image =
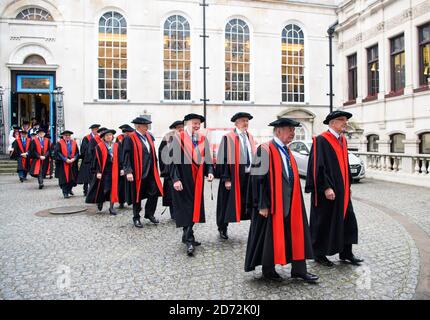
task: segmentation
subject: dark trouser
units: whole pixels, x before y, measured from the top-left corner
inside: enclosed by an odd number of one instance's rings
[[[43,185],[43,181],[44,179],[43,174],[39,174],[38,177],[38,183],[39,185]]]
[[[169,206],[169,210],[171,218],[171,219],[175,219],[175,213],[174,206],[172,205]]]
[[[145,206],[145,218],[149,218],[150,216],[154,216],[156,209],[158,200],[158,196],[150,196],[149,198],[148,196]],[[140,218],[140,212],[142,208],[142,206],[141,201],[137,203],[133,203],[133,220],[139,220]]]
[[[352,244],[344,244],[344,246],[343,250],[340,254],[340,255],[348,257],[352,256]]]
[[[83,191],[85,195],[88,193],[88,185],[90,184],[86,183],[83,183]]]
[[[20,179],[25,179],[27,176],[27,171],[23,170],[18,170],[18,175]]]
[[[226,231],[227,229],[229,224],[228,223],[224,223],[222,224],[218,224],[218,230],[221,231]]]
[[[193,229],[194,223],[191,224],[191,225],[184,227],[183,228],[182,242],[183,242],[187,244],[191,244],[195,241]]]
[[[307,271],[306,260],[301,260],[299,261],[292,261],[291,266],[292,264],[291,270],[291,274],[298,275],[303,275],[307,273]],[[262,266],[262,271],[264,275],[273,273],[275,270],[275,265],[271,265],[269,266]]]
[[[62,191],[64,195],[69,194],[72,190],[73,186],[73,182],[68,182],[70,183],[66,183],[61,186]]]

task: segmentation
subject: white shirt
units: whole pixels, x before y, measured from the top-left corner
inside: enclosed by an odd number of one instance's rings
[[[283,161],[284,167],[286,173],[288,178],[289,178],[289,173],[287,159],[285,155],[282,151],[279,150],[281,156]],[[284,147],[285,145],[285,144],[281,142],[281,140],[277,137],[275,135],[274,140],[279,146]]]
[[[143,135],[138,131],[136,129],[137,134],[139,135],[141,140],[144,144],[146,147],[148,151],[148,153],[152,152],[150,150],[150,146],[148,140],[147,142],[147,137]]]
[[[337,139],[339,139],[340,135],[340,133],[339,135],[336,131],[329,127],[328,131],[329,130],[336,138]]]
[[[187,127],[185,127],[185,131],[190,137],[193,142],[193,134],[191,132],[191,128]],[[197,133],[194,133],[194,136],[197,141]]]
[[[248,173],[249,173],[251,169],[252,159],[252,150],[250,142],[247,134],[237,128],[236,127],[235,131],[238,135],[243,149],[245,148],[245,143],[246,145],[250,161],[250,165],[249,166],[245,168],[245,172]],[[244,135],[241,133],[245,133]]]

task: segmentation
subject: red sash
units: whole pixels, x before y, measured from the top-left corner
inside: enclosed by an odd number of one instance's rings
[[[201,208],[201,199],[203,190],[204,168],[205,142],[205,135],[198,135],[198,143],[197,148],[195,148],[190,136],[183,131],[182,131],[179,136],[180,141],[179,142],[184,154],[190,162],[192,167],[192,177],[195,185],[194,188],[194,195],[193,218],[193,222],[197,223],[200,222]],[[198,160],[200,155],[200,161]]]
[[[87,134],[89,135],[86,135],[86,137],[88,141],[88,142],[92,139],[92,135],[91,134]]]
[[[269,153],[271,196],[271,214],[273,215],[272,222],[274,253],[274,264],[286,264],[286,246],[285,241],[284,218],[283,198],[282,189],[282,169],[283,165],[281,156],[278,149],[274,144],[269,142],[261,146]],[[294,178],[294,184],[292,190],[292,197],[290,215],[292,258],[294,260],[305,260],[304,230],[303,221],[302,195],[299,176],[296,162],[290,150],[289,152]]]
[[[120,134],[119,136],[118,134],[117,141],[118,142],[122,142],[124,138],[124,134]]]
[[[66,143],[64,139],[62,139],[58,141],[59,145],[60,143],[61,153],[65,158],[71,158],[74,158],[76,152],[77,146],[77,145],[76,141],[72,140],[71,139],[72,146],[72,150],[71,155],[72,156],[68,157],[67,147]],[[64,174],[65,172],[66,182],[69,183],[69,175],[72,164],[70,164],[63,160]]]
[[[118,186],[119,174],[118,169],[119,165],[118,160],[118,144],[114,142],[113,147],[112,172],[111,190],[111,194],[110,201],[113,203],[118,202]],[[108,150],[103,140],[102,142],[97,145],[101,153],[101,159],[96,149],[96,155],[99,166],[101,169],[102,176],[103,175],[108,155]],[[96,194],[96,198],[97,198],[99,190],[101,183],[101,179],[98,179],[98,186]]]
[[[46,138],[44,138],[44,147],[42,152],[42,150],[39,138],[37,136],[34,140],[36,146],[36,150],[38,154],[42,156],[46,155],[49,145],[49,140]],[[37,159],[33,160],[36,161],[33,174],[35,175],[39,175],[42,164],[44,160]],[[49,171],[49,166],[48,169]]]
[[[142,145],[141,140],[136,132],[134,132],[129,135],[133,142],[133,148],[134,170],[134,178],[136,182],[136,202],[140,202],[140,188],[142,177],[143,168],[143,164],[141,163],[142,159]],[[154,176],[156,183],[161,195],[163,195],[163,189],[161,181],[159,176],[156,159],[155,158],[155,150],[152,138],[147,132],[146,137],[149,144],[151,148],[152,158],[153,158]]]
[[[227,145],[228,165],[233,165],[235,181],[235,190],[234,188],[235,196],[236,220],[236,222],[240,222],[241,210],[241,199],[240,180],[239,175],[240,153],[240,147],[239,134],[238,136],[234,128],[227,136]],[[252,135],[248,132],[248,138],[249,138],[252,150],[252,154],[254,155],[256,146]],[[234,147],[234,160],[231,152],[232,148],[231,144],[233,143]]]
[[[16,139],[20,153],[24,153],[28,152],[30,146],[31,140],[30,138],[26,137],[26,145],[25,150],[22,144],[21,137],[16,138]],[[27,160],[27,158],[21,157],[22,163],[22,167],[25,168],[26,168]]]
[[[342,135],[342,140],[343,148],[339,142],[333,134],[327,131],[321,134],[330,144],[335,152],[341,172],[344,186],[344,218],[345,218],[349,202],[350,195],[349,176],[349,163],[348,158],[347,143],[346,138]],[[313,148],[316,149],[316,143]]]

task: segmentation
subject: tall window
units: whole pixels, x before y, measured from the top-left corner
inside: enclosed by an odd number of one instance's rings
[[[405,135],[403,134],[395,134],[391,136],[391,152],[394,153],[404,153],[405,151],[405,147],[403,141],[405,139]]]
[[[98,51],[98,92],[99,99],[105,99],[109,100],[118,99],[127,99],[127,23],[123,16],[117,12],[111,11],[104,14],[99,20]]]
[[[367,136],[367,151],[370,152],[378,152],[378,146],[377,141],[379,140],[379,136],[374,134]]]
[[[403,90],[405,86],[405,57],[404,38],[404,34],[391,39],[391,46],[390,50],[391,54],[391,91],[396,92]]]
[[[173,15],[166,20],[164,24],[164,99],[169,100],[191,100],[191,67],[190,34],[190,27],[188,21],[183,17],[179,15]]]
[[[430,154],[430,132],[427,132],[420,135],[420,154]]]
[[[302,126],[300,127],[296,127],[295,130],[295,140],[299,140],[302,141],[306,140],[306,132],[304,127]]]
[[[367,49],[368,71],[368,96],[376,96],[379,92],[379,60],[378,45],[373,46]]]
[[[304,102],[305,97],[304,74],[304,34],[299,26],[291,24],[285,27],[282,32],[282,102]]]
[[[43,21],[52,21],[54,20],[50,13],[47,11],[43,9],[34,7],[30,7],[25,9],[18,13],[16,17],[16,19],[26,20]]]
[[[357,54],[354,54],[347,57],[348,65],[348,100],[351,101],[355,100],[357,97]]]
[[[430,85],[430,23],[429,23],[419,28],[419,53],[420,59],[419,57],[420,63],[420,85]]]
[[[248,25],[242,19],[233,19],[227,23],[225,31],[225,101],[250,101],[250,33]]]

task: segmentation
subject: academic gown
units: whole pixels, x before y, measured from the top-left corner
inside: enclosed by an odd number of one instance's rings
[[[246,160],[241,143],[239,135],[233,130],[222,138],[217,157],[217,162],[216,167],[220,180],[218,191],[217,204],[217,222],[218,226],[228,223],[241,221],[250,219],[250,214],[246,208],[246,193],[248,185],[249,175],[245,173],[246,166]],[[252,135],[248,132],[248,138],[250,142],[252,155],[255,155],[256,147]],[[225,181],[231,181],[231,189],[227,190],[225,187]]]
[[[174,188],[172,193],[173,205],[175,209],[175,219],[177,227],[185,227],[190,226],[194,223],[205,223],[204,196],[204,176],[214,173],[211,154],[209,145],[204,135],[198,134],[198,148],[194,147],[190,136],[184,131],[179,134],[176,134],[172,141],[170,152],[172,162],[169,166],[170,176],[173,182],[181,181],[183,186],[183,191],[176,191]]]
[[[158,149],[158,155],[160,172],[160,176],[163,177],[163,194],[162,205],[169,208],[173,203],[172,195],[173,189],[173,183],[170,177],[169,168],[169,164],[164,162],[162,158],[168,157],[169,153],[170,146],[173,139],[173,134],[167,134],[163,139]]]
[[[38,177],[41,173],[43,178],[50,174],[51,170],[51,144],[49,138],[43,138],[43,149],[38,136],[31,141],[29,154],[32,161],[30,172],[31,177]],[[40,160],[40,156],[45,156],[45,160]]]
[[[16,160],[17,162],[17,172],[21,171],[25,171],[26,172],[29,170],[30,166],[30,158],[28,153],[27,158],[22,157],[21,154],[24,153],[29,152],[30,149],[31,139],[27,137],[26,138],[25,148],[22,142],[21,138],[17,138],[12,144],[13,151],[10,156],[11,161],[12,160]]]
[[[79,170],[78,181],[77,179],[78,184],[86,184],[91,182],[93,175],[91,171],[92,161],[91,157],[89,157],[87,153],[89,146],[90,142],[94,139],[92,135],[88,133],[82,140],[81,146],[80,149],[80,154],[81,164]],[[101,140],[97,135],[98,139],[96,140]]]
[[[311,238],[300,183],[297,166],[290,151],[291,164],[293,172],[293,182],[290,181],[285,170],[280,152],[273,140],[257,148],[257,155],[253,162],[252,174],[247,199],[247,204],[252,210],[250,227],[245,259],[245,272],[252,271],[257,265],[269,266],[278,264],[283,265],[296,261],[300,261],[313,258]],[[260,209],[269,209],[268,218],[266,218],[259,214]]]
[[[154,138],[148,133],[146,133],[146,137],[151,149],[150,153],[137,133],[134,132],[127,136],[123,140],[123,164],[125,175],[132,173],[134,179],[132,182],[126,181],[126,200],[128,204],[139,203],[143,199],[155,196],[162,196],[163,192],[162,185],[159,175],[157,163],[158,163],[157,157],[154,145]]]
[[[95,149],[95,156],[93,160],[91,171],[95,172],[91,182],[88,194],[86,198],[86,203],[101,203],[108,201],[115,203],[119,202],[119,197],[118,189],[120,173],[122,169],[122,164],[121,160],[122,149],[120,143],[114,143],[112,146],[113,153],[111,157],[105,143],[103,141],[97,145]],[[96,174],[101,172],[102,176],[101,179],[97,179]]]
[[[126,184],[127,180],[126,179],[126,175],[124,175],[119,177],[118,188],[118,203],[123,204],[126,202]],[[123,134],[120,134],[116,139],[116,143],[119,143],[120,149],[121,151],[119,155],[119,160],[121,168],[123,168],[123,143],[124,137],[127,135]]]
[[[68,154],[66,143],[64,139],[60,139],[56,144],[55,148],[55,152],[57,157],[56,170],[56,175],[58,178],[60,187],[64,186],[63,185],[71,183],[73,187],[77,185],[78,167],[78,163],[79,151],[75,140],[71,140],[72,146],[72,150],[71,154]],[[76,159],[73,163],[69,164],[61,158],[61,155],[69,159],[75,158]]]
[[[356,219],[350,196],[351,175],[348,161],[347,144],[345,137],[342,137],[343,141],[343,148],[333,134],[327,131],[314,139],[310,154],[308,165],[308,171],[305,191],[311,194],[311,202],[310,225],[315,256],[332,255],[343,251],[345,244],[354,244],[358,243],[358,228]],[[324,191],[328,188],[332,188],[335,193],[335,201],[326,199]]]

